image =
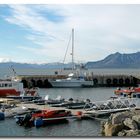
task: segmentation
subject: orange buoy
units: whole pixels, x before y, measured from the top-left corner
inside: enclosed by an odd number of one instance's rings
[[[81,111],[77,111],[76,114],[78,116],[82,116],[82,112]]]

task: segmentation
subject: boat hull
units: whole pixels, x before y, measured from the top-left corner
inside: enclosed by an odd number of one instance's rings
[[[38,100],[42,98],[43,97],[37,96],[7,96],[7,98],[19,100],[23,101],[27,101]]]
[[[16,89],[0,89],[0,97],[5,97],[11,95],[15,96],[19,96],[20,94],[20,92],[15,90]]]
[[[67,121],[67,117],[71,115],[71,112],[70,111],[62,110],[43,110],[40,112],[31,114],[31,113],[26,114],[23,118],[23,116],[18,116],[14,117],[16,118],[16,123],[23,126],[30,126],[28,127],[34,126],[38,127],[43,126],[47,124],[53,124],[65,122]]]
[[[73,82],[69,81],[65,80],[67,81],[52,81],[51,83],[53,87],[58,88],[68,88],[73,87],[71,88],[80,87],[92,87],[93,85],[93,81],[71,81]]]

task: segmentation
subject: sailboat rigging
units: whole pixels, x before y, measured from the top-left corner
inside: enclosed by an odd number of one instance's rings
[[[72,58],[72,74],[71,72],[68,76],[68,78],[64,79],[58,79],[51,81],[50,81],[53,87],[89,87],[93,86],[94,82],[93,84],[93,81],[85,80],[86,79],[82,76],[76,77],[74,75],[75,66],[74,61],[74,29],[72,29],[72,54],[71,52]],[[67,54],[68,46],[67,48],[66,52]],[[65,61],[66,53],[65,55],[64,59]]]
[[[71,53],[72,57],[72,70],[74,70],[74,29],[72,29],[72,55]]]
[[[74,29],[72,29],[72,35],[71,33],[70,38],[68,42],[68,43],[64,57],[63,61],[63,65],[66,59],[66,57],[70,43],[71,39],[72,41],[72,52],[69,54],[72,56],[72,60],[71,63],[72,61],[72,66],[71,70],[73,71],[75,69],[74,58]]]

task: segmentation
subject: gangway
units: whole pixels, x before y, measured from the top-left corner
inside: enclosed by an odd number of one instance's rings
[[[85,113],[93,113],[95,115],[103,115],[111,113],[124,111],[129,110],[135,109],[140,107],[140,103],[139,101],[140,99],[136,98],[112,98],[110,99],[109,99],[105,101],[100,101],[94,102],[91,104],[90,102],[89,106],[90,104],[90,108],[86,109],[86,107],[83,109],[87,112]]]

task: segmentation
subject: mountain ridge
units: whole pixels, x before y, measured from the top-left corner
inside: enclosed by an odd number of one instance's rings
[[[112,54],[111,54],[107,56],[103,59],[98,61],[90,61],[84,64],[85,68],[89,69],[96,68],[140,68],[140,52],[125,54],[127,53],[121,53],[117,52]],[[68,69],[72,67],[72,63],[69,63],[65,64],[57,62],[51,63],[35,64],[24,63],[12,62],[1,62],[0,64],[0,68],[8,68],[12,66],[15,68],[38,68],[55,69],[68,68]],[[79,66],[80,65],[75,63],[75,65]]]
[[[108,55],[108,56],[103,59],[99,61],[94,62],[90,61],[92,62],[87,62],[86,65],[87,68],[140,68],[140,52],[132,53],[128,54],[124,53],[124,54],[117,52],[116,53]]]

